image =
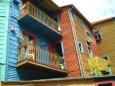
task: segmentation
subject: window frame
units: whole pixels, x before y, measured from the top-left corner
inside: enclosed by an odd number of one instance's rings
[[[89,47],[88,42],[90,43],[90,41],[88,40],[86,41],[86,45],[88,52],[89,58],[95,57],[94,56],[94,54],[92,50],[91,45]],[[90,47],[90,51],[89,53],[89,49]]]
[[[84,53],[84,50],[83,45],[81,41],[78,41],[78,48],[80,53]],[[79,46],[80,43],[81,46]]]
[[[110,61],[110,57],[108,55],[104,55],[100,57],[102,57],[102,58],[108,61]],[[109,72],[109,74],[112,74],[112,70],[111,66],[112,65],[108,66]],[[107,57],[107,59],[105,58],[103,57]]]
[[[109,84],[111,83],[112,85],[113,86],[115,85],[115,82],[113,81],[104,81],[102,82],[96,82],[96,84],[94,85],[98,86],[102,84],[102,85],[106,84],[104,85]]]
[[[96,41],[99,41],[102,40],[103,38],[100,30],[97,30],[93,32],[94,37],[95,37]],[[99,38],[96,38],[96,36]],[[100,34],[100,37],[99,37]],[[97,33],[97,34],[96,33]],[[95,35],[96,34],[96,35]]]

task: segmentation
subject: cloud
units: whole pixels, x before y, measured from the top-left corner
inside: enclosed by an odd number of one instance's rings
[[[55,2],[60,6],[62,6],[70,4],[74,4],[79,10],[88,20],[92,22],[103,19],[108,17],[115,16],[115,0],[52,0]]]

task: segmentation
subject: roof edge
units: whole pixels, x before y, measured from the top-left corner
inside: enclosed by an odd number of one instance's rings
[[[111,20],[115,18],[115,16],[107,18],[106,18],[92,23],[93,27],[94,26],[98,24],[106,22]]]

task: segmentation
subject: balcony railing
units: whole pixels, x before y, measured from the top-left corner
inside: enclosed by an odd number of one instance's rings
[[[107,60],[103,58],[99,57],[95,57],[93,58],[89,58],[88,61],[90,69],[91,74],[93,75],[103,75],[101,71],[110,72],[109,68],[110,70],[110,61]],[[97,74],[95,74],[95,73],[96,73]]]
[[[66,71],[64,61],[60,55],[56,54],[55,55],[56,62],[55,66],[52,67],[51,63],[52,64],[51,58],[50,60],[50,55],[49,58],[46,58],[49,56],[47,56],[44,54],[49,52],[45,50],[46,49],[40,48],[38,49],[42,51],[43,52],[38,53],[38,51],[37,47],[31,44],[26,44],[28,45],[21,45],[19,48],[19,55],[18,60],[17,67],[22,66],[23,61],[24,62],[28,62],[26,61],[34,63],[39,65],[39,64],[43,66],[44,67],[51,69],[52,69],[56,70],[54,69],[61,71]]]
[[[40,19],[38,20],[45,25],[53,30],[58,31],[58,26],[57,22],[46,14],[35,6],[33,5],[29,2],[28,2],[22,6],[21,11],[21,16],[23,16],[27,14],[29,14],[36,18],[36,19]]]
[[[29,60],[35,62],[37,62],[37,57],[36,59],[37,55],[36,52],[37,54],[37,48],[31,44],[27,44],[29,45],[21,45],[19,49],[19,53],[18,62],[24,61],[25,60]]]

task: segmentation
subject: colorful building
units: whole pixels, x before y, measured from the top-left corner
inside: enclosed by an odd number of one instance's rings
[[[42,78],[63,77],[67,75],[62,50],[62,46],[61,39],[62,37],[60,31],[58,31],[58,23],[57,14],[56,14],[59,9],[59,8],[55,3],[50,0],[43,0],[45,1],[39,0],[13,0],[5,1],[7,0],[4,0],[0,1],[0,18],[3,22],[0,22],[0,52],[0,81],[8,81],[27,80],[33,80]]]
[[[115,81],[111,79],[115,79],[114,78],[113,76],[104,76],[102,77],[93,77],[85,78],[77,77],[71,78],[73,77],[69,78],[71,77],[67,78],[63,78],[53,79],[37,80],[27,81],[13,82],[2,82],[1,81],[0,86],[115,86]]]
[[[85,77],[99,75],[104,75],[100,71],[104,69],[109,70],[108,66],[109,64],[109,62],[101,58],[100,57],[100,51],[98,47],[95,39],[92,32],[92,28],[93,28],[89,21],[72,5],[68,5],[68,6],[61,7],[60,15],[59,20],[60,18],[60,26],[62,30],[62,39],[64,50],[64,56],[66,63],[68,74],[68,76],[72,77],[76,76],[80,76]],[[104,65],[102,66],[103,65],[99,62],[104,62]]]
[[[114,35],[115,31],[115,17],[110,17],[112,18],[109,18],[95,22],[93,24],[94,27],[93,32],[95,37],[97,41],[98,46],[99,46],[101,53],[101,57],[105,59],[110,61],[111,63],[110,70],[112,70],[112,74],[115,74],[115,57],[114,59],[115,55],[115,51],[114,53],[115,49],[115,39],[114,41],[115,33]]]
[[[57,5],[51,0],[12,0],[6,1],[8,0],[3,0],[1,1],[0,2],[0,18],[3,22],[0,22],[0,56],[1,61],[0,62],[0,81],[14,81],[33,80],[44,79],[64,77],[88,77],[98,75],[102,75],[103,70],[105,71],[104,72],[109,70],[110,62],[102,58],[100,58],[100,51],[98,47],[92,31],[93,27],[87,19],[72,5],[64,6],[65,7],[60,7]],[[104,63],[103,65],[102,67],[102,63]]]

